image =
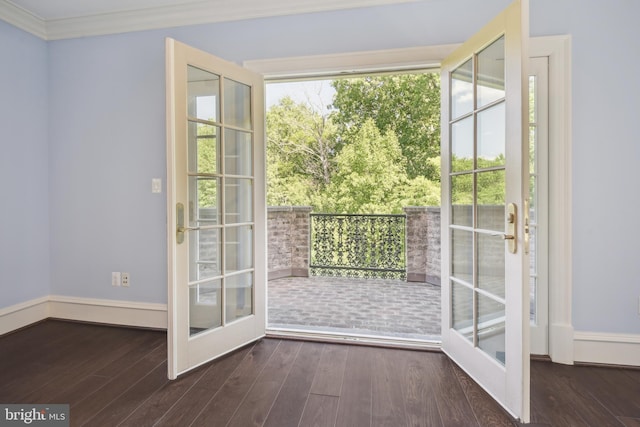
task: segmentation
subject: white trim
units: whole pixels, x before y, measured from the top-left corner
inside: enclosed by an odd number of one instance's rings
[[[634,334],[619,334],[575,331],[574,336],[574,356],[575,362],[596,363],[602,364],[619,365],[640,366],[640,335]]]
[[[320,12],[413,2],[417,0],[297,0],[293,2],[289,0],[273,0],[266,2],[259,0],[207,1],[126,11],[122,11],[84,16],[44,20],[6,0],[0,0],[0,18],[20,28],[46,40],[53,40],[102,35],[183,26],[308,13]]]
[[[572,364],[574,359],[572,332],[572,215],[571,211],[572,201],[572,186],[571,147],[572,143],[571,122],[571,36],[533,37],[530,49],[530,56],[549,56],[549,218],[548,241],[549,253],[549,355],[555,363]]]
[[[49,310],[48,297],[45,296],[8,307],[0,309],[0,336],[45,319],[49,317]]]
[[[304,340],[348,344],[362,345],[391,348],[437,351],[441,351],[440,343],[436,342],[414,339],[381,337],[373,335],[333,332],[324,332],[300,328],[268,328],[266,331],[266,337]]]
[[[49,299],[49,317],[62,319],[118,325],[162,329],[167,329],[167,304],[142,303],[136,302],[70,297],[52,295]]]
[[[45,21],[39,17],[20,7],[6,0],[0,0],[0,19],[16,27],[32,34],[42,39],[47,39],[47,34]]]
[[[84,298],[50,295],[0,309],[0,335],[5,334],[48,318],[55,318],[116,325],[160,329],[167,329],[167,304],[144,303],[127,301]]]
[[[309,77],[332,76],[355,73],[378,72],[387,70],[396,72],[403,70],[434,68],[439,68],[442,60],[457,48],[459,44],[450,44],[448,45],[429,46],[384,50],[353,52],[347,53],[254,60],[244,61],[243,66],[261,74],[267,79],[289,79]]]

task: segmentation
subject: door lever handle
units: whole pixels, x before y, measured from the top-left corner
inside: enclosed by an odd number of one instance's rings
[[[195,231],[200,230],[200,227],[186,227],[181,226],[177,227],[176,231],[180,233],[183,233],[187,231]]]
[[[502,240],[515,240],[515,236],[514,235],[499,233],[495,233],[490,235],[496,237],[501,237]]]

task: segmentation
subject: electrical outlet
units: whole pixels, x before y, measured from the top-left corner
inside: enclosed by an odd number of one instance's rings
[[[129,279],[130,281],[129,273],[127,272],[122,272],[121,275],[121,285],[124,287],[129,287],[130,285]]]
[[[121,273],[119,272],[112,272],[112,286],[117,287],[121,286]]]

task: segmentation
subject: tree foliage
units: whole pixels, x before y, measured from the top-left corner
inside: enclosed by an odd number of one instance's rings
[[[429,160],[440,155],[440,91],[439,76],[435,73],[382,75],[359,78],[339,79],[333,81],[333,86],[336,90],[333,105],[335,111],[332,118],[338,129],[338,135],[347,142],[369,118],[373,120],[382,135],[392,131],[396,134],[403,154],[406,160],[405,169],[410,178],[422,176],[436,182],[440,179],[439,172]]]
[[[439,111],[440,105],[438,77],[432,74],[408,75],[378,76],[334,81],[333,112],[323,114],[306,103],[296,103],[290,98],[283,98],[267,112],[267,167],[268,189],[267,201],[269,205],[312,205],[316,212],[349,213],[400,213],[405,205],[440,205]]]

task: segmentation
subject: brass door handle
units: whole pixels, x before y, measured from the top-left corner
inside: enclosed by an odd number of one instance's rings
[[[199,230],[201,227],[184,227],[184,205],[181,203],[176,203],[176,243],[181,245],[184,241],[185,232],[190,231]]]
[[[499,233],[495,233],[490,236],[499,237],[503,240],[515,240],[515,236],[514,235]]]

